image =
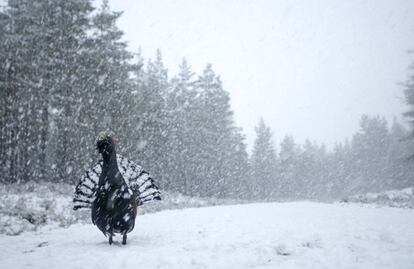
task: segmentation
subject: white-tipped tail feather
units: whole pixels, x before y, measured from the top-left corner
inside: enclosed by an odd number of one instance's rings
[[[117,154],[117,161],[119,170],[121,173],[131,191],[135,193],[137,198],[137,205],[141,205],[154,200],[161,200],[161,197],[159,189],[150,175],[142,167],[127,159]],[[82,208],[91,208],[92,203],[96,197],[96,193],[100,174],[102,170],[102,160],[90,169],[85,174],[80,180],[75,189],[73,200],[75,210]]]

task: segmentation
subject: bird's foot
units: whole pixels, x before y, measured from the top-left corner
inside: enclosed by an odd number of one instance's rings
[[[112,245],[113,241],[112,235],[109,235],[109,245]]]

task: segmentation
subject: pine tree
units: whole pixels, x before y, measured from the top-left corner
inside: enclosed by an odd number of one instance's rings
[[[47,95],[43,86],[43,73],[39,66],[43,61],[42,54],[42,29],[40,15],[42,11],[40,7],[45,1],[25,1],[9,1],[2,17],[3,32],[2,45],[3,55],[1,71],[5,75],[2,79],[4,110],[2,117],[3,124],[2,135],[4,142],[5,165],[3,173],[9,182],[14,181],[32,179],[36,180],[45,178],[45,164],[45,142],[48,128],[45,123],[44,111],[47,106]]]
[[[169,181],[166,170],[165,146],[167,141],[168,129],[168,123],[166,107],[166,97],[169,86],[168,79],[168,71],[164,66],[160,50],[157,50],[155,61],[149,60],[147,64],[143,79],[141,80],[142,84],[136,83],[136,89],[137,91],[134,97],[134,103],[136,107],[137,119],[136,126],[138,126],[137,130],[138,139],[137,145],[142,162],[144,167],[153,172],[155,178],[157,178],[159,183],[162,188],[169,188]]]
[[[386,120],[378,116],[374,117],[369,117],[366,115],[362,115],[360,123],[360,130],[353,136],[352,143],[352,149],[354,162],[353,175],[353,179],[354,181],[351,187],[356,191],[379,191],[384,190],[384,186],[389,183],[385,183],[390,180],[387,176],[386,169],[388,161],[388,157],[387,157],[390,145],[390,138]]]
[[[388,153],[388,159],[386,175],[391,179],[386,184],[387,189],[394,189],[392,188],[400,189],[412,186],[414,182],[414,176],[412,173],[414,167],[414,163],[410,160],[410,156],[414,147],[414,141],[411,139],[409,139],[409,131],[395,119],[394,120],[390,129],[390,147]]]
[[[414,162],[414,61],[410,66],[409,68],[411,72],[409,76],[405,85],[405,89],[404,91],[406,104],[409,106],[409,110],[403,114],[409,119],[411,126],[410,134],[411,142],[407,142],[409,148],[405,148],[411,151],[409,158],[411,162],[408,166],[411,167],[411,166]],[[414,182],[414,175],[410,174],[409,179],[410,177],[410,182]]]
[[[9,116],[6,113],[8,104],[7,89],[7,76],[8,72],[7,61],[7,50],[5,44],[7,27],[9,22],[9,16],[5,12],[5,8],[1,7],[0,12],[0,38],[3,42],[1,43],[0,50],[0,159],[5,161],[0,169],[0,173],[5,176],[8,172],[6,163],[7,153],[6,144],[8,141],[6,123],[6,118]],[[5,182],[7,177],[3,176],[0,180],[0,182]]]
[[[281,193],[282,197],[290,199],[297,196],[297,192],[300,187],[297,182],[298,174],[299,149],[295,142],[293,137],[287,134],[282,141],[280,145],[280,149],[279,156],[277,163],[277,173],[280,181],[281,189]]]
[[[276,155],[272,137],[272,133],[269,127],[265,124],[263,119],[261,118],[255,129],[256,133],[252,154],[250,162],[251,166],[253,185],[253,198],[263,200],[274,198],[276,193],[279,194],[280,186],[276,179]]]
[[[1,128],[1,139],[5,142],[0,151],[6,161],[4,174],[8,175],[8,181],[22,179],[40,180],[45,179],[54,179],[62,181],[76,180],[77,176],[72,172],[81,172],[87,158],[93,150],[93,138],[99,128],[106,127],[104,119],[110,116],[118,118],[112,122],[125,127],[126,122],[123,116],[129,110],[122,102],[130,99],[128,73],[132,66],[127,64],[131,56],[126,50],[126,45],[120,41],[122,33],[116,29],[115,22],[120,14],[110,12],[105,1],[102,8],[91,22],[93,8],[89,1],[37,0],[30,1],[10,0],[1,19],[1,27],[4,27],[0,57],[4,60],[1,66],[3,76],[1,80],[3,109],[1,119],[5,126]],[[109,83],[100,83],[105,75]]]
[[[337,143],[334,148],[332,153],[330,155],[330,161],[327,165],[327,177],[332,185],[329,192],[331,194],[331,198],[345,197],[352,194],[350,187],[352,184],[352,172],[353,166],[352,149],[350,144],[348,140],[343,143]]]
[[[81,108],[84,104],[81,97],[84,91],[88,89],[88,77],[84,77],[85,67],[83,63],[86,56],[85,53],[88,49],[88,43],[87,32],[90,28],[90,23],[89,16],[93,9],[91,5],[90,1],[65,0],[46,1],[42,9],[49,13],[47,24],[43,25],[48,28],[49,38],[49,47],[46,52],[48,56],[49,73],[47,86],[48,85],[50,100],[50,106],[53,113],[49,116],[55,125],[55,131],[54,135],[56,149],[55,154],[55,162],[51,165],[56,168],[56,180],[62,181],[73,180],[73,171],[82,171],[79,158],[84,152],[79,150],[79,140],[83,138],[78,136],[83,133],[78,134]]]
[[[196,162],[194,168],[196,181],[195,185],[200,187],[194,191],[200,195],[222,197],[228,196],[231,190],[229,188],[234,167],[230,167],[229,160],[233,158],[239,147],[234,145],[236,134],[230,102],[229,94],[223,89],[220,77],[216,75],[212,68],[212,64],[208,64],[197,81],[195,87],[196,96],[194,101],[194,105],[192,110],[193,116],[189,127],[193,130],[197,130],[198,135],[194,137],[191,143],[199,151],[194,153]],[[239,140],[238,143],[243,143]]]
[[[328,179],[324,178],[324,168],[326,165],[326,151],[323,145],[319,146],[318,144],[307,139],[299,156],[298,168],[298,175],[296,179],[296,184],[298,187],[296,190],[296,197],[302,199],[321,199],[327,196],[326,192],[326,188],[329,182]]]
[[[103,1],[102,5],[92,19],[92,33],[85,43],[85,50],[82,64],[83,68],[82,75],[87,82],[84,89],[80,93],[81,104],[79,114],[78,132],[82,134],[80,144],[84,149],[88,149],[88,152],[93,153],[93,139],[98,132],[104,130],[111,130],[116,134],[117,140],[122,141],[119,150],[120,153],[129,152],[135,143],[133,128],[136,123],[132,118],[134,114],[134,104],[131,100],[133,99],[133,82],[130,76],[130,72],[134,71],[135,65],[131,64],[132,54],[126,50],[127,44],[121,40],[123,33],[116,27],[116,22],[121,15],[121,12],[112,12],[109,8],[107,1]],[[88,163],[92,161],[92,156],[88,154],[90,159]]]
[[[410,66],[409,68],[411,72],[411,73],[405,84],[405,89],[404,91],[406,104],[409,106],[409,110],[405,113],[403,114],[410,120],[411,126],[412,135],[414,138],[414,61]]]
[[[17,155],[18,125],[15,116],[19,115],[18,106],[18,102],[17,98],[20,92],[18,83],[19,67],[22,61],[17,52],[19,37],[23,36],[19,32],[19,18],[23,12],[20,10],[24,8],[16,3],[10,2],[9,4],[1,14],[1,29],[0,34],[2,43],[0,47],[0,55],[1,59],[0,64],[1,109],[1,146],[1,160],[5,160],[1,168],[2,177],[5,182],[10,182],[17,181]]]
[[[190,187],[193,177],[193,165],[194,159],[190,156],[194,156],[197,149],[192,143],[192,137],[197,130],[192,130],[190,127],[194,108],[192,102],[195,97],[193,74],[190,66],[184,58],[179,68],[179,74],[171,80],[171,89],[167,96],[167,101],[166,101],[169,125],[168,132],[168,140],[166,153],[167,157],[167,170],[170,183],[168,184],[172,190],[180,192],[184,194],[190,194]]]
[[[245,138],[243,134],[241,129],[235,128],[233,131],[232,136],[228,144],[228,158],[226,162],[226,167],[227,175],[228,179],[226,183],[226,190],[225,197],[249,199],[249,170],[250,172],[248,156],[245,142]]]

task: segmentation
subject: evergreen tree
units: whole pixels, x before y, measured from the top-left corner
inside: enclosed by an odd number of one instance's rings
[[[234,128],[231,139],[228,143],[229,150],[227,159],[226,163],[227,175],[228,179],[226,183],[226,191],[225,196],[227,197],[247,199],[249,198],[249,186],[250,182],[249,171],[250,171],[249,162],[244,136],[239,128]]]
[[[88,82],[79,97],[81,101],[78,131],[82,133],[82,138],[80,142],[81,146],[93,154],[93,143],[91,143],[98,132],[104,130],[111,130],[115,133],[118,140],[122,141],[119,152],[124,153],[130,151],[134,144],[133,127],[136,123],[131,119],[134,114],[134,103],[131,101],[133,96],[133,82],[129,75],[136,66],[130,63],[133,57],[131,53],[126,50],[127,44],[121,40],[123,33],[117,28],[116,23],[121,14],[120,12],[114,12],[110,11],[107,1],[103,1],[102,5],[98,11],[92,18],[92,22],[91,26],[93,31],[86,43],[86,50],[83,58],[82,66],[84,67],[83,76]],[[93,158],[89,153],[88,155],[92,160]]]
[[[349,186],[351,186],[352,180],[353,159],[352,156],[352,149],[348,140],[343,143],[337,143],[334,148],[332,153],[330,155],[330,161],[327,165],[327,179],[329,179],[330,185],[328,189],[330,194],[329,198],[333,198],[344,197],[351,194]]]
[[[400,189],[412,186],[414,182],[414,176],[412,173],[414,167],[414,163],[410,160],[410,156],[414,145],[414,141],[411,139],[409,139],[409,132],[404,126],[399,123],[394,119],[393,123],[390,129],[390,146],[388,154],[388,160],[387,171],[386,173],[391,180],[387,182],[386,188],[389,189],[394,189],[392,188]]]
[[[256,133],[256,139],[255,139],[250,163],[251,167],[253,184],[253,197],[256,199],[269,199],[274,198],[276,194],[279,194],[281,185],[276,180],[276,155],[272,137],[272,133],[269,127],[265,124],[263,119],[261,118],[255,129]]]
[[[67,1],[61,0],[56,1],[50,1],[42,8],[49,11],[49,20],[48,24],[50,36],[49,50],[52,54],[50,57],[50,100],[53,113],[51,116],[56,128],[56,132],[54,135],[56,139],[56,153],[55,158],[56,162],[53,165],[56,169],[57,180],[67,180],[73,177],[73,171],[82,171],[79,160],[82,156],[78,150],[80,138],[78,132],[78,123],[80,119],[80,109],[83,104],[81,96],[88,87],[88,78],[84,76],[85,67],[82,63],[87,55],[83,54],[88,50],[87,35],[87,31],[90,27],[89,16],[93,9],[89,1],[83,1],[71,0]]]
[[[161,52],[157,50],[155,61],[149,60],[146,66],[146,70],[142,84],[137,84],[137,91],[134,98],[134,102],[136,107],[137,119],[136,125],[138,126],[137,130],[138,140],[137,144],[143,165],[153,172],[154,176],[163,188],[169,188],[169,180],[166,174],[166,161],[165,154],[168,131],[168,121],[166,107],[166,97],[169,86],[168,79],[168,72],[163,63]]]
[[[196,96],[194,102],[193,116],[190,129],[197,130],[198,136],[194,137],[192,143],[199,150],[194,154],[197,161],[195,165],[196,179],[196,184],[200,188],[194,191],[200,195],[207,196],[225,197],[229,195],[231,182],[235,167],[230,167],[229,160],[236,155],[243,142],[236,139],[237,135],[234,124],[233,117],[233,113],[230,107],[230,101],[229,94],[223,89],[220,77],[216,75],[212,68],[211,64],[208,64],[201,75],[198,79],[195,85]],[[233,144],[237,141],[237,146]]]
[[[384,187],[390,179],[387,174],[386,168],[388,163],[388,153],[390,146],[390,139],[386,120],[378,116],[369,118],[367,115],[362,115],[360,122],[360,130],[353,136],[352,143],[353,173],[353,182],[351,186],[351,190],[363,192],[370,191],[380,191],[385,189]]]
[[[0,136],[3,142],[0,151],[6,163],[2,169],[8,182],[24,179],[39,180],[43,179],[72,180],[77,178],[72,171],[82,172],[81,165],[85,163],[84,159],[93,151],[93,138],[107,114],[115,115],[119,118],[113,123],[124,124],[119,115],[127,115],[121,100],[128,100],[130,96],[126,97],[124,89],[128,87],[128,73],[131,67],[127,62],[130,57],[125,49],[126,45],[120,41],[121,33],[116,30],[115,23],[120,14],[109,12],[106,2],[92,23],[91,18],[92,7],[89,1],[37,0],[32,1],[10,0],[1,16],[2,44],[0,53],[2,74],[0,86],[2,90],[1,99],[4,105],[1,111],[2,126]],[[110,83],[99,83],[105,75]]]
[[[9,99],[7,95],[7,80],[9,69],[7,66],[7,55],[6,42],[4,42],[6,39],[6,33],[9,22],[9,16],[5,12],[5,10],[2,6],[0,9],[0,38],[3,42],[1,43],[0,50],[0,160],[3,160],[3,164],[0,169],[0,173],[4,176],[0,178],[0,182],[5,182],[8,178],[7,174],[8,172],[8,160],[6,162],[8,145],[7,146],[8,138],[7,134],[9,129],[6,126],[7,118],[9,118],[9,115],[7,115],[8,105]]]
[[[405,90],[404,91],[406,104],[409,106],[409,110],[405,113],[404,114],[409,120],[411,125],[411,129],[410,134],[411,141],[406,144],[407,145],[406,150],[410,150],[409,158],[410,162],[407,166],[411,168],[414,162],[414,61],[409,67],[411,72],[405,86]],[[414,176],[411,172],[408,176],[410,182],[411,182],[412,185],[414,181]]]
[[[404,91],[406,104],[409,106],[409,110],[405,113],[403,114],[410,120],[411,126],[411,132],[413,138],[414,136],[414,61],[410,66],[409,68],[411,72],[407,81],[405,84],[405,89]]]
[[[193,171],[194,161],[193,157],[197,151],[196,146],[192,144],[192,138],[197,130],[191,129],[191,122],[194,108],[192,103],[195,97],[193,74],[190,66],[184,58],[179,68],[179,74],[171,80],[171,89],[167,97],[167,108],[169,127],[167,148],[166,152],[167,158],[167,170],[171,189],[186,194],[190,194],[190,187],[193,177]]]
[[[5,137],[5,152],[7,152],[5,170],[5,174],[9,181],[26,180],[30,178],[35,180],[47,178],[46,159],[46,142],[48,138],[48,113],[49,97],[47,84],[48,70],[44,68],[50,60],[46,48],[47,34],[51,32],[47,27],[47,15],[48,9],[43,7],[50,5],[50,1],[15,1],[9,1],[5,10],[3,40],[3,51],[5,56],[2,67],[5,76],[3,80],[5,106],[3,119],[5,124],[3,130]]]
[[[19,102],[18,98],[22,92],[21,87],[17,82],[22,73],[19,69],[23,64],[23,60],[18,51],[20,39],[23,38],[21,23],[24,11],[27,11],[26,5],[19,5],[15,2],[9,1],[8,5],[1,14],[1,32],[0,32],[2,44],[0,47],[0,55],[1,59],[0,64],[1,109],[1,146],[1,160],[5,160],[1,168],[2,177],[5,182],[13,182],[18,180],[18,153],[17,149],[19,128],[16,116],[19,116],[18,104]],[[21,52],[24,50],[21,47]]]
[[[295,142],[293,137],[287,134],[282,141],[280,145],[280,149],[279,156],[277,163],[277,171],[279,179],[281,183],[281,195],[282,197],[290,199],[296,196],[297,190],[301,187],[296,180],[297,180],[298,176],[298,169],[299,149]]]
[[[324,166],[326,166],[326,151],[324,145],[320,146],[314,143],[307,139],[299,156],[299,161],[297,165],[298,172],[298,176],[296,180],[296,186],[298,186],[295,192],[295,197],[303,199],[320,199],[326,196],[326,187],[328,180],[324,178]]]

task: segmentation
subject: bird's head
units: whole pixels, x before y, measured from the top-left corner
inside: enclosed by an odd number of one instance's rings
[[[111,155],[114,152],[115,148],[115,141],[112,133],[105,132],[101,132],[98,137],[96,141],[96,147],[99,153],[103,155],[104,157],[107,156]]]

